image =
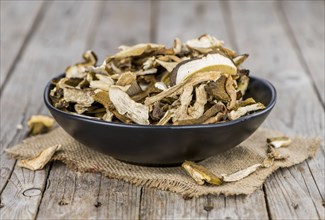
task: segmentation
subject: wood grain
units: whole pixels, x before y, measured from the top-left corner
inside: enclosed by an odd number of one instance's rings
[[[310,2],[304,1],[299,1],[295,2],[289,1],[278,2],[279,11],[283,16],[283,18],[291,42],[299,55],[300,53],[299,60],[302,64],[302,66],[311,77],[324,106],[325,100],[325,91],[324,87],[325,83],[324,63],[325,57],[324,51],[325,51],[325,30],[324,24],[325,18],[324,1],[314,1]]]
[[[267,219],[268,217],[263,190],[259,190],[251,196],[246,198],[238,196],[231,197],[217,196],[204,196],[197,199],[185,200],[180,196],[176,194],[155,189],[148,189],[144,188],[141,201],[141,218],[146,219],[180,219],[184,218],[201,219],[220,219],[229,218],[260,219]],[[179,37],[184,40],[188,40],[199,36],[204,33],[208,33],[220,39],[224,40],[229,47],[233,47],[230,42],[231,41],[228,30],[224,24],[227,15],[223,16],[223,7],[219,2],[211,1],[199,2],[191,1],[181,6],[183,10],[179,11],[180,1],[161,1],[158,6],[157,31],[157,42],[162,42],[170,46],[175,37]],[[165,12],[169,12],[172,16],[166,16]],[[259,207],[255,207],[258,200]]]
[[[41,8],[43,4],[43,1],[25,2],[21,2],[18,5],[17,2],[11,1],[1,1],[1,11],[0,16],[1,26],[1,36],[0,40],[1,46],[1,54],[0,58],[1,62],[0,73],[0,88],[2,88],[3,84],[10,73],[10,71],[18,60],[29,40],[41,20]],[[24,25],[17,25],[22,24]]]
[[[16,176],[21,180],[20,169],[16,165],[14,168],[14,160],[9,160],[4,154],[3,150],[7,147],[14,144],[23,138],[26,134],[26,128],[20,132],[15,129],[16,124],[22,123],[26,126],[26,120],[32,115],[42,113],[46,113],[42,98],[42,93],[45,85],[50,78],[61,72],[63,68],[74,61],[82,53],[85,48],[85,43],[86,33],[90,28],[92,24],[92,19],[96,13],[95,9],[96,3],[86,2],[70,2],[66,3],[62,2],[53,2],[45,13],[46,15],[30,42],[26,47],[25,51],[16,67],[1,96],[1,138],[2,142],[1,147],[1,186],[6,188],[2,189],[1,198],[2,206],[1,211],[3,219],[20,218],[24,218],[24,216],[31,216],[35,217],[41,196],[36,196],[32,200],[27,197],[19,195],[12,197],[16,192],[23,193],[22,188],[16,191],[9,182]],[[33,178],[31,182],[27,185],[18,185],[25,190],[26,187],[33,188],[39,188],[43,191],[42,187],[46,181],[48,171],[36,171],[35,174],[38,178]],[[10,212],[14,208],[17,212],[14,217]],[[31,175],[32,171],[25,170],[25,175]],[[59,18],[66,22],[57,22]]]
[[[108,179],[100,174],[84,174],[73,172],[59,162],[55,162],[44,170],[33,172],[16,166],[15,161],[6,157],[3,150],[23,139],[27,133],[26,125],[22,130],[15,129],[16,124],[25,123],[32,114],[47,113],[42,101],[42,90],[49,79],[61,72],[68,65],[81,59],[81,53],[88,49],[95,49],[101,61],[106,55],[116,53],[116,47],[121,44],[131,45],[136,43],[153,41],[172,45],[172,40],[177,36],[184,40],[190,39],[205,33],[209,33],[225,41],[226,45],[241,52],[247,52],[251,55],[245,66],[251,70],[251,74],[267,78],[276,86],[278,93],[277,105],[263,126],[283,131],[289,135],[324,135],[324,103],[323,88],[324,74],[322,53],[324,45],[324,29],[316,29],[325,23],[319,17],[324,16],[323,2],[314,3],[298,2],[244,2],[190,1],[185,4],[181,1],[163,1],[150,3],[146,1],[133,1],[61,2],[48,2],[38,14],[41,3],[20,1],[11,3],[1,1],[1,55],[3,54],[3,42],[7,41],[10,48],[12,44],[11,38],[17,41],[10,59],[5,60],[7,67],[2,65],[3,60],[1,56],[1,77],[5,72],[2,68],[13,69],[1,94],[1,109],[0,120],[1,128],[0,165],[1,219],[39,218],[90,219],[226,219],[234,218],[251,219],[325,219],[323,203],[324,199],[324,147],[317,153],[316,158],[303,163],[289,169],[282,169],[271,176],[263,187],[250,196],[244,197],[205,196],[198,199],[187,200],[174,193],[139,187],[121,181]],[[28,18],[20,8],[11,12],[20,14],[14,20],[2,19],[8,7],[14,8],[16,3],[30,8]],[[14,26],[7,25],[14,21],[18,24],[23,17],[27,24]],[[3,27],[9,27],[8,32],[3,40]]]
[[[99,174],[82,174],[78,175],[61,164],[55,162],[47,180],[52,183],[49,188],[45,191],[37,218],[43,219],[49,216],[56,218],[74,219],[78,218],[115,219],[137,219],[139,215],[139,206],[140,202],[141,188],[121,181],[109,179]],[[96,20],[96,28],[91,30],[89,34],[94,35],[92,39],[88,39],[87,47],[93,49],[99,57],[99,60],[103,60],[107,55],[115,53],[118,46],[122,44],[130,45],[144,41],[150,41],[149,37],[150,27],[150,4],[144,1],[137,2],[137,7],[133,7],[128,1],[101,2],[98,12],[98,17]],[[56,190],[61,186],[60,191]]]
[[[284,24],[281,23],[275,2],[267,2],[259,3],[255,2],[243,3],[236,3],[231,2],[230,7],[233,20],[236,25],[236,39],[240,50],[246,51],[250,54],[250,58],[245,66],[250,67],[252,74],[256,75],[269,79],[276,87],[278,94],[277,104],[273,111],[263,126],[276,129],[283,131],[289,135],[299,134],[306,135],[321,135],[324,131],[324,110],[314,91],[309,75],[307,74],[299,61],[297,51],[293,48],[289,37],[286,33]],[[297,167],[293,167],[276,174],[277,178],[273,175],[265,185],[265,192],[269,207],[270,216],[273,218],[304,218],[306,215],[305,211],[308,210],[308,218],[316,218],[323,217],[324,209],[321,204],[324,191],[323,183],[324,175],[324,151],[320,150],[315,158],[309,162],[305,162],[298,167],[305,172],[298,171]],[[279,200],[279,191],[291,196],[284,196]],[[249,26],[254,27],[254,30],[245,28]]]
[[[70,170],[63,164],[59,162],[55,162],[52,168],[48,181],[48,187],[44,193],[37,217],[39,219],[45,219],[50,216],[54,219],[129,219],[133,219],[138,216],[139,209],[138,206],[141,192],[141,188],[124,182],[123,181],[113,180],[101,176],[101,174],[83,173],[78,173]]]

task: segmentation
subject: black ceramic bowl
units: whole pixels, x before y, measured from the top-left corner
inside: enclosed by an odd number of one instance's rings
[[[49,92],[52,87],[51,82],[45,87],[44,96],[45,103],[51,113],[60,126],[75,139],[90,148],[98,150],[119,160],[131,163],[152,166],[167,166],[181,164],[184,160],[199,161],[234,147],[249,137],[258,128],[268,115],[274,106],[276,101],[276,91],[272,84],[265,80],[255,77],[250,77],[250,81],[246,96],[255,98],[253,99],[264,104],[266,108],[257,112],[240,118],[236,120],[214,124],[200,125],[162,126],[114,123],[90,118],[64,112],[52,106],[49,97]],[[63,77],[61,74],[58,78]]]

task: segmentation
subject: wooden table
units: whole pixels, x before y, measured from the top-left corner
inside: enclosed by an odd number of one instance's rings
[[[251,74],[267,78],[276,85],[278,93],[277,105],[263,126],[280,130],[289,135],[299,134],[324,137],[324,1],[248,1],[192,1],[188,2],[166,1],[109,1],[66,1],[1,1],[1,185],[1,219],[63,218],[68,219],[95,218],[126,219],[271,219],[324,219],[324,144],[315,157],[289,169],[282,169],[270,176],[262,187],[250,196],[203,196],[198,199],[184,200],[181,195],[154,189],[139,187],[92,173],[80,174],[67,169],[63,163],[54,162],[43,170],[34,172],[17,167],[15,160],[9,159],[4,152],[5,149],[23,140],[27,134],[26,122],[31,115],[40,114],[48,114],[42,99],[43,88],[48,80],[64,70],[66,66],[80,60],[83,52],[88,49],[93,49],[99,56],[101,61],[106,55],[115,53],[117,46],[124,44],[128,45],[143,42],[159,42],[171,46],[173,38],[190,39],[205,33],[209,33],[225,41],[226,45],[242,53],[246,52],[251,55],[245,66],[251,69]],[[25,125],[22,130],[16,129],[17,124]]]

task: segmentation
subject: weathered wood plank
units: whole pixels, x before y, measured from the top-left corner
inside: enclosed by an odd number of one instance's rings
[[[16,176],[20,181],[22,178],[19,167],[15,166],[13,172],[14,160],[9,160],[4,154],[3,150],[10,145],[14,144],[25,136],[26,129],[21,132],[16,132],[15,125],[21,123],[26,124],[26,120],[33,114],[46,113],[42,98],[42,92],[47,81],[52,77],[61,72],[64,67],[73,62],[84,51],[88,31],[93,24],[93,19],[96,14],[96,7],[97,3],[91,2],[53,2],[45,13],[44,19],[30,41],[22,55],[21,60],[15,68],[13,74],[8,82],[1,95],[1,184],[3,188],[1,195],[1,201],[3,205],[1,209],[1,219],[33,217],[34,218],[37,212],[39,203],[42,195],[36,195],[31,199],[22,195],[14,196],[16,192],[23,193],[22,189],[29,188],[39,188],[43,191],[48,171],[36,171],[35,176],[29,183],[21,181],[22,185],[17,185],[22,188],[17,190],[14,184],[10,184]],[[34,172],[30,171],[24,170],[24,175],[32,175]],[[18,212],[14,215],[10,215],[10,211],[14,208]],[[64,22],[56,22],[59,20],[64,20]]]
[[[141,188],[121,181],[109,179],[99,174],[85,174],[77,175],[58,163],[55,162],[47,180],[52,183],[44,193],[37,217],[41,219],[49,217],[56,218],[74,219],[76,218],[97,219],[137,219],[139,215],[139,206],[140,202]],[[88,39],[87,47],[94,50],[98,56],[100,61],[106,56],[114,53],[119,45],[124,44],[130,45],[145,41],[150,41],[150,4],[145,1],[137,1],[136,6],[129,1],[114,1],[110,2],[101,2],[100,7],[99,16],[96,21],[96,29],[91,30],[92,39]],[[58,187],[62,188],[58,191]]]
[[[289,1],[283,1],[278,3],[278,8],[284,19],[288,33],[291,37],[291,41],[300,56],[300,60],[307,73],[311,75],[311,77],[322,100],[323,104],[325,103],[325,91],[324,87],[325,83],[324,76],[325,78],[324,68],[325,34],[324,25],[325,18],[324,1],[299,1],[295,2]]]
[[[143,188],[140,217],[144,219],[184,219],[188,218],[195,219],[224,219],[233,218],[237,219],[241,218],[246,219],[267,219],[268,217],[263,190],[259,190],[249,197],[235,196],[231,197],[217,196],[204,196],[197,199],[185,200],[179,195],[154,189]],[[160,1],[158,6],[157,29],[157,42],[161,42],[167,45],[171,45],[174,38],[179,37],[185,41],[199,36],[204,33],[208,33],[220,39],[224,40],[229,47],[234,47],[229,32],[224,25],[228,15],[222,16],[224,12],[221,3],[214,1],[191,1],[184,4],[180,1]],[[178,10],[181,6],[182,10]]]
[[[10,70],[15,63],[20,54],[27,43],[27,42],[34,30],[37,26],[37,21],[40,17],[41,13],[40,12],[43,2],[44,1],[36,1],[32,2],[24,1],[17,2],[13,1],[1,1],[1,11],[0,16],[1,26],[1,37],[0,41],[1,45],[1,53],[0,60],[1,58],[0,77],[0,88],[2,87],[5,80],[8,76]],[[16,25],[18,24],[24,24],[22,25]]]
[[[274,84],[278,92],[278,99],[277,104],[273,111],[264,125],[270,128],[278,129],[290,135],[298,134],[309,135],[322,135],[324,131],[324,110],[321,105],[320,101],[315,93],[309,77],[302,66],[286,32],[284,27],[279,17],[275,2],[248,2],[244,3],[238,2],[231,2],[231,13],[235,26],[236,40],[240,50],[248,52],[251,55],[245,66],[250,68],[253,75],[258,75],[268,79]],[[305,162],[298,166],[287,169],[277,173],[265,183],[265,190],[269,207],[270,214],[272,218],[324,218],[324,210],[322,203],[324,192],[323,182],[324,176],[324,151],[321,149],[313,160]],[[279,194],[283,193],[290,196],[284,196],[280,198]]]
[[[141,188],[121,181],[109,179],[98,174],[86,173],[84,174],[75,172],[70,170],[63,164],[59,162],[55,162],[52,168],[48,181],[48,187],[45,192],[41,204],[39,208],[38,219],[45,219],[50,216],[53,219],[135,219],[138,215],[139,210],[138,208]]]
[[[141,202],[141,211],[140,213],[141,219],[267,219],[268,217],[266,212],[266,208],[263,190],[260,189],[250,196],[233,196],[229,197],[221,196],[211,196],[211,195],[200,197],[196,199],[185,199],[181,196],[177,194],[169,192],[164,192],[154,189],[150,189],[144,188],[143,190]]]

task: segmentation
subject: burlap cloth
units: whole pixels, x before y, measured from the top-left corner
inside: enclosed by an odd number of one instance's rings
[[[197,185],[191,177],[180,167],[146,167],[133,165],[121,162],[111,157],[90,149],[79,143],[72,138],[61,128],[57,128],[49,133],[26,139],[20,144],[8,149],[7,152],[13,157],[17,159],[23,159],[32,157],[36,155],[43,149],[58,144],[62,145],[61,149],[54,155],[53,160],[58,160],[63,162],[71,169],[81,172],[99,172],[110,178],[114,178],[126,181],[140,186],[153,187],[163,190],[167,190],[181,194],[184,196],[195,197],[208,194],[222,194],[227,195],[250,194],[260,187],[271,173],[282,167],[289,167],[302,162],[307,159],[314,156],[321,140],[317,138],[308,138],[296,137],[292,138],[293,142],[289,147],[281,149],[281,153],[291,156],[287,160],[281,161],[277,161],[269,168],[262,168],[249,176],[237,182],[230,183],[226,183],[220,186],[205,185],[203,186]],[[238,146],[224,153],[209,158],[199,163],[211,170],[214,174],[230,174],[254,164],[262,162],[266,155],[266,137],[284,135],[279,132],[260,128],[248,139]]]

